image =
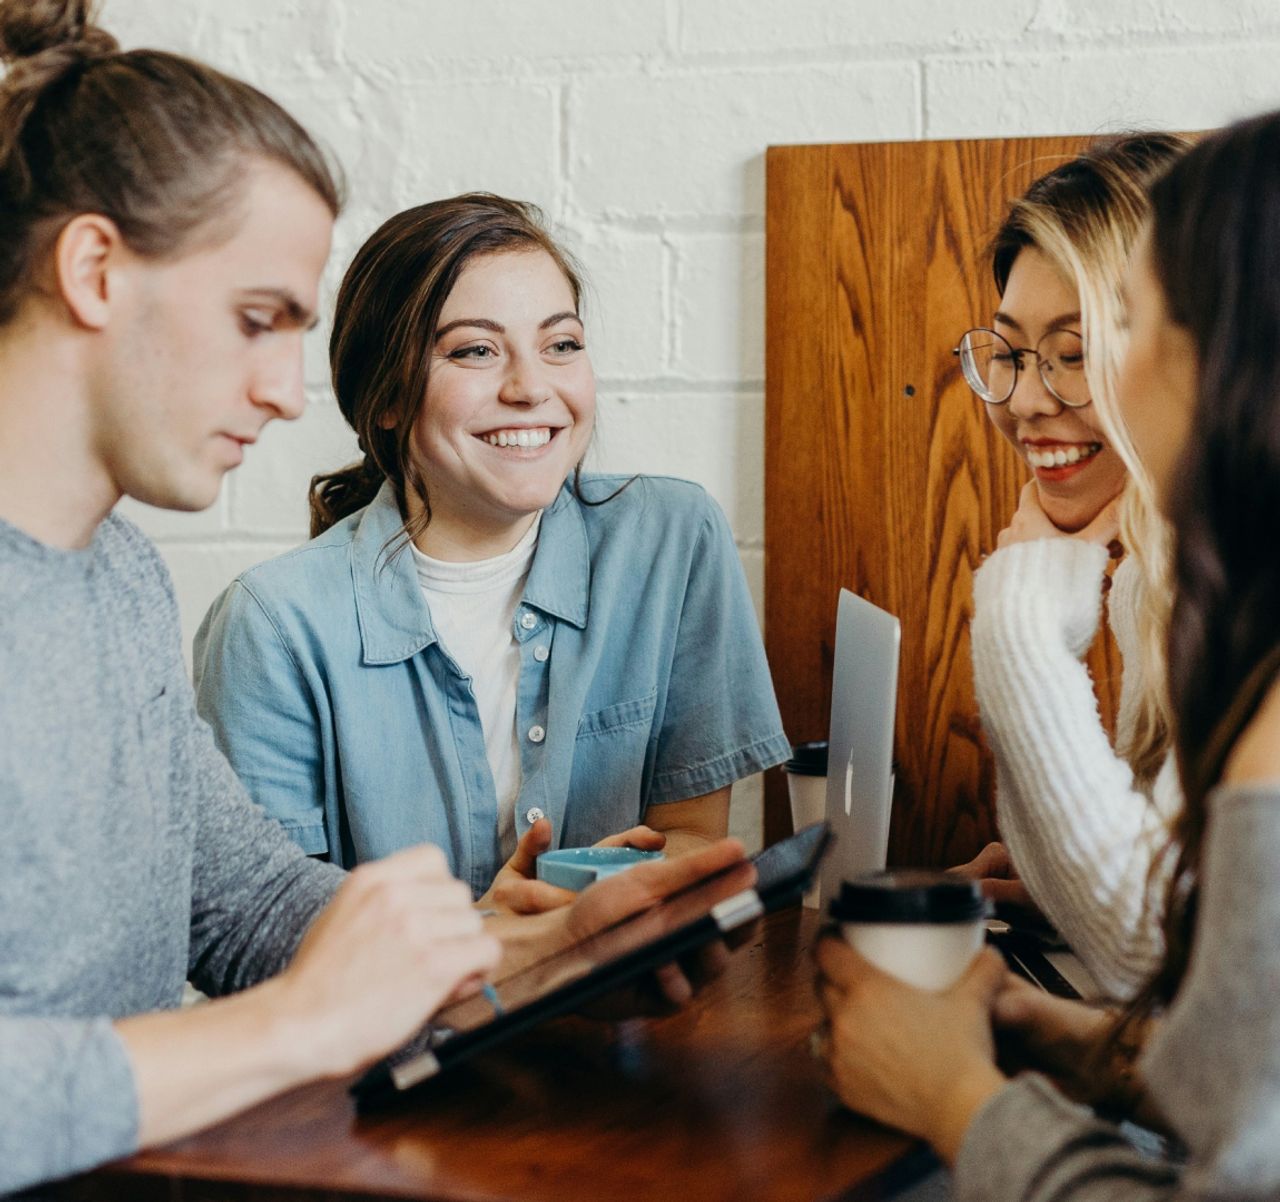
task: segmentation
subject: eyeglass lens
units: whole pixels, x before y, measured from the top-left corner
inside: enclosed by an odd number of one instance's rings
[[[1050,393],[1065,404],[1075,407],[1090,404],[1090,397],[1085,376],[1083,343],[1079,333],[1067,330],[1053,330],[1040,340],[1034,352],[1016,351],[998,332],[982,329],[967,331],[960,343],[960,355],[962,370],[967,382],[981,399],[989,403],[1002,403],[1010,399],[1015,388],[1017,373],[1027,355],[1034,353],[1042,381]]]

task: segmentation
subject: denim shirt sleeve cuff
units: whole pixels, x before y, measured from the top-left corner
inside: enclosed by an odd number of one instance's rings
[[[323,855],[331,852],[326,828],[322,823],[306,824],[293,824],[282,820],[281,825],[286,835],[307,855]]]
[[[786,761],[791,756],[791,745],[780,731],[733,751],[693,766],[668,770],[656,775],[648,798],[649,804],[661,804],[685,800],[714,792],[744,778]]]

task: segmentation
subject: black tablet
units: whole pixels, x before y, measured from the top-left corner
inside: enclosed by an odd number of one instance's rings
[[[832,838],[827,824],[818,822],[753,857],[758,879],[753,888],[743,891],[729,883],[737,865],[707,877],[576,944],[496,981],[489,991],[440,1010],[413,1042],[373,1067],[351,1087],[359,1109],[366,1110],[398,1096],[455,1065],[548,1018],[577,1010],[587,1003],[730,932],[764,914],[800,900]]]
[[[1002,922],[988,926],[986,940],[1000,952],[1011,971],[1046,992],[1056,996],[1076,1000],[1082,996],[1045,956],[1045,941],[1034,934],[1019,930]]]

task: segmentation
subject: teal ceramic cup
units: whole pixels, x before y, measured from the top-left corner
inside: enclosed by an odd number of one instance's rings
[[[657,851],[647,851],[626,847],[586,847],[555,850],[544,853],[537,858],[536,869],[538,879],[568,890],[580,891],[597,880],[613,875],[645,862],[664,858],[664,853]]]

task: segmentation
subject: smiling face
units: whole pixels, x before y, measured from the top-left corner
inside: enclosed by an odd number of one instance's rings
[[[1123,464],[1101,431],[1094,407],[1067,408],[1047,390],[1036,368],[1034,354],[1027,353],[1014,392],[1007,404],[985,406],[989,417],[1029,466],[1037,483],[1042,508],[1053,523],[1065,532],[1082,529],[1122,490],[1126,475]],[[1015,349],[1033,351],[1044,335],[1060,330],[1080,331],[1079,296],[1041,251],[1029,246],[1017,254],[993,326]]]
[[[595,382],[571,285],[551,255],[538,249],[498,252],[473,259],[460,274],[441,311],[431,355],[426,394],[413,428],[412,453],[430,499],[431,521],[416,541],[421,550],[440,559],[478,559],[502,552],[517,543],[538,511],[548,506],[584,454],[591,435],[595,411]],[[411,489],[407,491],[411,518],[418,503]]]
[[[1197,391],[1197,357],[1191,334],[1171,320],[1153,264],[1149,232],[1136,245],[1124,287],[1130,336],[1118,383],[1118,400],[1134,446],[1154,484],[1162,507],[1166,508],[1180,455],[1189,435]]]
[[[90,412],[94,456],[117,491],[156,506],[182,510],[203,509],[216,499],[223,475],[242,461],[245,449],[273,417],[296,418],[303,409],[301,337],[313,322],[319,278],[329,250],[333,219],[327,204],[293,172],[271,163],[250,164],[238,208],[244,215],[231,237],[171,259],[152,260],[126,253],[119,269],[109,276],[114,309],[95,369]]]

